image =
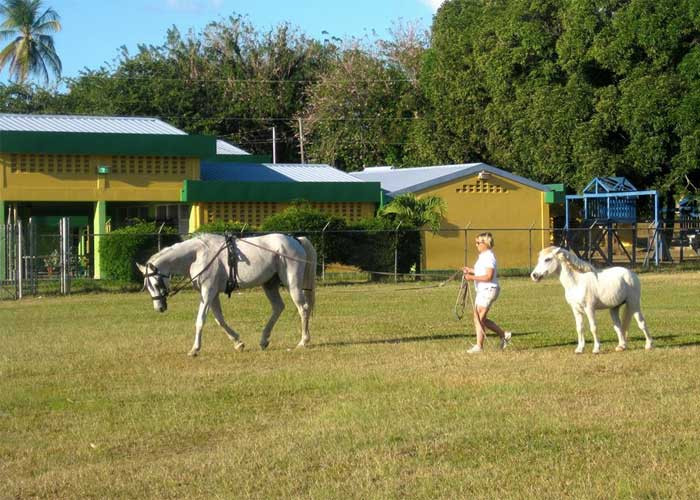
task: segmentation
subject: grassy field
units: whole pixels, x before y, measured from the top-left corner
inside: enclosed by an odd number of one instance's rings
[[[515,332],[511,348],[498,353],[496,339],[491,337],[482,356],[465,354],[474,337],[468,320],[456,321],[451,313],[458,285],[399,291],[412,285],[321,286],[312,327],[312,347],[297,351],[299,320],[285,293],[288,307],[273,333],[271,347],[264,352],[256,345],[269,308],[261,291],[244,292],[223,300],[225,314],[247,343],[247,351],[238,354],[212,319],[205,328],[202,355],[195,359],[186,356],[193,339],[196,295],[187,291],[172,299],[167,314],[155,313],[146,294],[90,294],[0,302],[0,498],[698,498],[700,494],[700,318],[697,312],[700,273],[642,274],[644,311],[657,348],[644,353],[642,334],[633,326],[629,351],[615,354],[616,341],[607,312],[598,314],[604,353],[592,356],[589,335],[586,353],[576,357],[574,323],[557,280],[534,284],[523,278],[506,278],[492,318]]]

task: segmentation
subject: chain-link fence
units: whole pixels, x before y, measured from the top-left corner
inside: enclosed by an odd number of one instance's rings
[[[630,267],[676,266],[680,264],[700,263],[700,227],[677,222],[657,228],[645,223],[623,226],[594,225],[590,227],[545,229],[532,227],[524,228],[449,228],[434,232],[423,230],[408,230],[398,227],[392,230],[312,231],[297,231],[289,234],[309,237],[318,251],[318,283],[385,281],[443,280],[456,276],[463,265],[472,265],[478,256],[474,241],[481,232],[492,232],[501,275],[527,275],[535,265],[539,251],[549,245],[565,246],[597,266],[622,265]],[[141,284],[116,282],[107,276],[94,280],[93,240],[96,235],[105,242],[112,234],[75,233],[66,219],[62,221],[58,232],[45,232],[29,221],[0,227],[0,299],[20,298],[24,296],[66,293],[87,290],[138,290]],[[153,251],[173,242],[173,235],[152,234],[154,240]],[[244,232],[235,236],[244,237],[262,233]],[[180,239],[192,238],[194,234],[179,234]]]

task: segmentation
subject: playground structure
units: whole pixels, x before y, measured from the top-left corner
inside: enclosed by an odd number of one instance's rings
[[[666,261],[670,259],[664,239],[661,235],[661,231],[658,192],[654,190],[638,191],[625,177],[596,177],[585,187],[580,195],[566,195],[565,200],[565,213],[564,246],[575,252],[577,256],[587,261],[593,261],[599,256],[607,266],[614,263],[614,254],[623,255],[632,266],[637,264],[639,225],[638,203],[640,199],[650,200],[652,204],[650,214],[653,218],[647,221],[643,265],[647,266],[652,258],[657,267],[665,252]],[[574,203],[579,203],[578,219],[574,219]]]

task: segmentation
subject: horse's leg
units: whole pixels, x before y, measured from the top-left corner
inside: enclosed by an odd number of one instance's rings
[[[577,347],[574,353],[579,354],[583,353],[585,345],[584,328],[584,320],[583,315],[580,311],[573,307],[573,313],[575,318],[578,341]]]
[[[271,315],[263,330],[260,341],[260,347],[265,350],[269,344],[269,337],[274,326],[285,308],[284,302],[280,295],[279,282],[275,280],[276,281],[269,282],[263,285],[263,289],[271,305],[272,309]]]
[[[592,307],[586,309],[585,312],[588,319],[589,327],[593,340],[594,345],[592,352],[594,354],[598,354],[600,351],[600,341],[597,332],[597,326],[595,316],[595,311]]]
[[[195,329],[196,327],[194,344],[188,355],[193,356],[197,356],[201,348],[202,331],[206,320],[206,316],[208,311],[210,298],[205,296],[204,291],[202,291],[202,295],[196,320]]]
[[[636,304],[632,313],[639,327],[644,334],[646,340],[645,345],[645,349],[648,350],[652,349],[653,340],[649,333],[646,323],[639,304]],[[630,307],[630,305],[627,306]]]
[[[618,337],[618,346],[616,346],[616,351],[620,352],[626,350],[626,340],[625,333],[621,327],[620,316],[620,306],[610,309],[610,314],[612,321],[614,329]]]
[[[234,348],[240,352],[244,349],[245,345],[240,339],[239,335],[227,324],[223,316],[219,295],[217,294],[211,302],[211,310],[217,324],[223,328],[229,337],[234,343]]]
[[[311,310],[305,294],[301,287],[302,286],[290,286],[289,290],[293,301],[296,306],[301,319],[301,337],[300,341],[297,345],[297,347],[305,347],[310,342],[309,321]]]

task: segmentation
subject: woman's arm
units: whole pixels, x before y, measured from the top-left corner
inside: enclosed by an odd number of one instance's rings
[[[480,276],[473,275],[473,269],[466,267],[463,268],[465,279],[469,281],[488,282],[492,281],[494,274],[494,268],[486,268],[486,273],[483,275],[478,275]]]

